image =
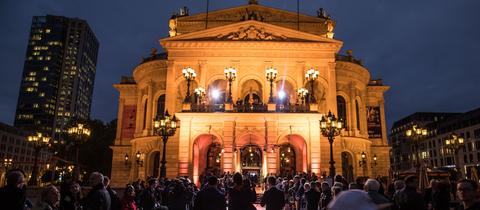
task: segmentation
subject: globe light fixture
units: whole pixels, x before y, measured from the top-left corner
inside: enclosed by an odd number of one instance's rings
[[[316,103],[316,98],[314,96],[314,83],[317,79],[319,75],[319,71],[314,69],[315,68],[310,68],[305,75],[305,79],[309,82],[310,82],[311,88],[310,99],[310,103]]]
[[[231,90],[232,83],[236,78],[237,74],[237,70],[233,67],[228,67],[224,69],[224,74],[228,82],[229,86],[229,94],[226,101],[228,103],[232,103],[232,88]]]
[[[34,134],[27,136],[27,141],[31,144],[33,145],[34,151],[34,165],[32,171],[31,177],[28,182],[28,185],[33,185],[33,186],[37,185],[38,167],[38,158],[43,147],[47,146],[49,143],[50,139],[51,138],[39,132],[34,133]]]
[[[177,119],[174,114],[172,118],[169,114],[167,110],[166,112],[159,116],[158,116],[154,119],[153,126],[154,135],[161,136],[163,141],[163,151],[162,155],[160,176],[163,178],[167,177],[166,176],[166,146],[169,137],[175,135],[176,130],[179,128],[178,123],[178,119]]]
[[[190,89],[190,82],[196,78],[196,75],[195,70],[190,67],[185,67],[187,68],[182,69],[182,74],[185,79],[186,79],[187,83],[187,89],[186,96],[184,100],[184,103],[189,103],[191,102]]]
[[[273,82],[276,80],[278,72],[275,68],[271,67],[270,67],[266,69],[266,75],[265,75],[267,80],[270,84],[270,93],[268,103],[274,103],[273,94]]]
[[[335,165],[334,167],[335,162],[333,159],[333,144],[335,136],[336,136],[340,135],[341,131],[343,128],[343,124],[342,119],[337,119],[334,114],[332,114],[329,110],[328,115],[322,117],[320,121],[320,126],[321,134],[326,137],[327,137],[329,142],[330,148],[330,170],[329,174],[332,179],[335,175]]]

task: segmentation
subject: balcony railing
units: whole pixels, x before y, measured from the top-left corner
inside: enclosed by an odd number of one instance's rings
[[[212,105],[206,104],[192,104],[190,110],[185,110],[182,112],[206,112],[204,113],[213,112],[223,112],[246,113],[269,113],[273,112],[282,113],[317,113],[319,112],[310,111],[310,106],[307,104],[277,104],[274,111],[268,111],[268,105],[262,103],[260,104],[234,104],[232,110],[226,110],[224,104],[216,104]]]

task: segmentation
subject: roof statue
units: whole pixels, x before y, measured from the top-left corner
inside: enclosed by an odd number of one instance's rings
[[[248,4],[258,4],[258,1],[256,0],[249,0]]]

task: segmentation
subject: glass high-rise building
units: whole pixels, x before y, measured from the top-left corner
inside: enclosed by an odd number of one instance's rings
[[[47,16],[33,16],[25,60],[15,118],[14,125],[28,131],[39,131],[53,135],[60,132],[71,119],[88,119],[90,114],[99,43],[87,22],[76,18],[70,18],[59,16],[45,15]]]

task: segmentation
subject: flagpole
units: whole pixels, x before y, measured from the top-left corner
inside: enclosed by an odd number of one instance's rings
[[[300,30],[300,15],[299,4],[300,0],[297,0],[297,30]]]
[[[206,13],[205,28],[206,30],[208,27],[208,21],[209,7],[209,0],[207,0]]]

